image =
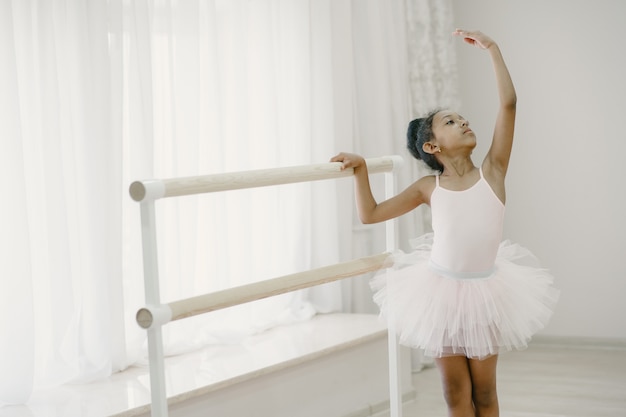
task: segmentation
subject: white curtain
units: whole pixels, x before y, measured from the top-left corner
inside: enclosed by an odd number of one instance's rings
[[[330,29],[330,2],[286,1],[142,1],[124,2],[120,30],[112,36],[112,53],[123,56],[121,65],[124,151],[123,160],[125,184],[140,178],[165,178],[314,163],[327,160],[334,150]],[[166,302],[338,261],[336,215],[333,183],[293,185],[163,201],[157,203],[162,301]],[[315,312],[340,310],[340,298],[331,285],[317,291],[327,296],[310,299],[305,293],[290,294],[168,325],[165,329],[166,354],[179,353],[212,342],[237,342],[242,336],[286,322],[310,318]],[[124,257],[125,283],[126,305],[141,305],[143,292],[140,267],[135,256]],[[140,254],[137,205],[127,199],[123,201],[125,238],[131,254]],[[126,339],[136,341],[145,337],[136,326],[126,326]],[[142,356],[137,343],[129,343],[129,359]],[[132,310],[128,309],[127,323],[132,319]]]
[[[324,162],[338,150],[355,150],[367,156],[404,152],[404,131],[411,111],[407,53],[407,7],[403,1],[299,0],[108,0],[4,0],[0,2],[0,122],[3,148],[0,165],[5,185],[0,222],[2,226],[0,314],[0,404],[26,402],[33,389],[100,378],[144,358],[144,333],[134,323],[135,310],[144,303],[138,206],[129,199],[127,189],[131,181]],[[355,216],[351,180],[341,180],[164,200],[157,205],[162,298],[163,302],[347,259],[379,246],[375,228],[354,240]],[[363,281],[351,280],[166,325],[166,352],[176,353],[214,342],[227,343],[277,324],[306,318],[318,312],[358,310],[370,297]]]
[[[0,130],[2,137],[1,175],[7,187],[2,197],[0,262],[2,289],[0,293],[0,402],[24,402],[34,385],[45,386],[106,376],[111,372],[111,358],[119,341],[114,339],[112,325],[120,326],[123,307],[121,296],[121,215],[119,208],[122,183],[117,152],[121,143],[112,130],[111,119],[107,10],[106,2],[2,1],[0,5],[0,84]]]

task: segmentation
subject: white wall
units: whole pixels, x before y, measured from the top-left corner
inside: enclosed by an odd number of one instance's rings
[[[562,293],[558,310],[543,335],[626,339],[626,163],[626,52],[623,21],[626,17],[626,2],[622,0],[528,0],[520,1],[484,0],[453,0],[456,27],[479,29],[495,38],[501,46],[518,92],[518,113],[514,151],[507,181],[508,191],[506,236],[532,249],[546,267],[552,270]],[[489,57],[458,42],[459,79],[461,84],[462,114],[469,119],[481,142],[475,153],[475,162],[481,161],[491,136],[497,100]]]

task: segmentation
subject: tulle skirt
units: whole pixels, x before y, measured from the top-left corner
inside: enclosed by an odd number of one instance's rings
[[[472,278],[461,278],[435,272],[429,263],[432,244],[432,233],[417,239],[414,243],[415,250],[408,254],[400,252],[393,255],[393,266],[378,273],[371,281],[375,302],[380,306],[381,316],[398,335],[400,344],[423,349],[426,356],[437,357],[461,355],[471,358],[481,359],[505,351],[525,349],[532,335],[547,324],[559,296],[559,291],[552,286],[553,278],[547,270],[540,268],[534,256],[525,248],[507,241],[501,242],[493,274],[486,277]]]

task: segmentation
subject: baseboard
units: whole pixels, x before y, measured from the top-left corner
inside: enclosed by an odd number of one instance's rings
[[[604,338],[586,337],[564,336],[535,335],[531,341],[530,346],[537,346],[561,348],[580,349],[607,350],[613,350],[626,351],[626,339],[616,338]]]

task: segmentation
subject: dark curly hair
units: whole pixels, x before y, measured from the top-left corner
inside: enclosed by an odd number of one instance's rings
[[[410,152],[416,159],[424,161],[430,168],[436,171],[443,172],[444,168],[442,164],[437,160],[435,156],[424,151],[423,148],[424,143],[431,141],[434,137],[432,129],[432,125],[434,117],[441,109],[437,109],[430,112],[426,117],[413,120],[409,123],[407,131],[407,147]]]

